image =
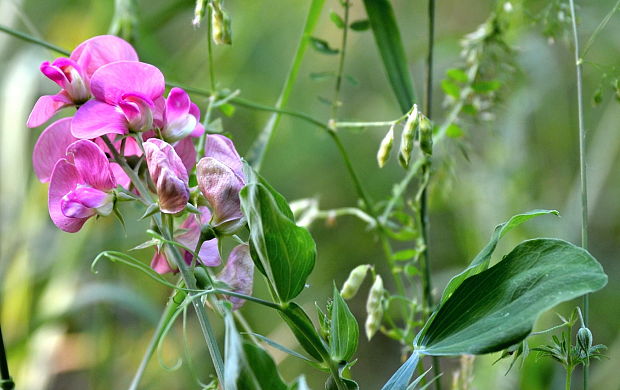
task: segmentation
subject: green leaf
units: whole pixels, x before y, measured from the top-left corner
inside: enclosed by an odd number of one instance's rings
[[[365,20],[360,20],[352,22],[350,25],[350,27],[352,30],[360,32],[361,31],[365,31],[369,29],[370,27],[370,23],[368,19],[363,19]]]
[[[415,98],[411,76],[409,72],[407,61],[399,30],[396,21],[394,12],[389,0],[364,0],[364,4],[373,33],[377,45],[387,74],[392,88],[396,96],[402,112],[407,113],[415,101]]]
[[[250,389],[255,379],[259,386],[259,389],[266,390],[286,390],[289,388],[282,379],[272,358],[265,350],[258,346],[248,342],[243,342],[243,349],[247,362],[251,362],[247,367],[246,372],[251,370],[252,375],[247,374],[240,377],[238,388],[240,390]]]
[[[485,354],[498,351],[520,342],[530,333],[537,318],[540,314],[560,303],[600,289],[607,283],[607,278],[600,264],[585,250],[565,241],[556,239],[536,239],[523,242],[512,250],[502,261],[485,271],[467,278],[431,318],[416,338],[415,346],[422,354],[437,355]]]
[[[463,136],[464,134],[463,130],[457,125],[453,123],[451,124],[450,124],[446,130],[446,134],[448,137],[455,138],[459,138]]]
[[[234,106],[231,104],[226,103],[218,106],[219,110],[225,115],[228,117],[232,117],[234,114],[235,110],[235,106]]]
[[[407,360],[394,374],[382,388],[381,390],[402,390],[406,389],[413,375],[413,373],[418,364],[419,359],[420,355],[416,349],[412,354]]]
[[[257,175],[252,175],[250,170],[246,168],[248,183],[241,191],[240,196],[242,210],[247,219],[250,230],[250,240],[252,248],[252,257],[260,272],[264,274],[270,282],[270,286],[280,302],[287,302],[296,297],[304,288],[306,280],[314,266],[316,254],[315,244],[309,232],[305,229],[296,225],[293,219],[293,214],[285,199]]]
[[[501,82],[497,80],[493,80],[489,81],[481,81],[475,82],[472,86],[473,90],[478,93],[487,93],[492,92],[500,88],[501,86]]]
[[[345,27],[345,24],[342,18],[336,12],[332,11],[330,13],[330,19],[336,26],[337,27],[341,29]]]
[[[465,83],[468,81],[468,77],[466,73],[462,70],[457,68],[454,68],[447,70],[446,73],[450,78],[456,81],[461,83]]]
[[[553,214],[559,215],[558,211],[554,210],[533,210],[528,212],[516,215],[512,217],[506,222],[496,226],[490,240],[487,244],[476,256],[466,269],[452,278],[444,290],[441,301],[445,302],[450,296],[464,280],[473,275],[480,273],[488,268],[492,255],[500,239],[507,233],[514,228],[531,219],[537,216]]]
[[[459,98],[460,94],[460,88],[459,86],[448,79],[444,79],[441,83],[441,86],[444,92],[448,95],[456,99]]]
[[[331,327],[329,340],[331,356],[335,361],[349,361],[357,349],[359,336],[359,330],[358,323],[348,307],[346,303],[334,285],[333,294],[333,302],[331,312]]]
[[[324,361],[324,357],[328,356],[328,352],[325,343],[318,334],[311,320],[302,308],[294,302],[290,302],[286,308],[280,312],[281,315],[291,330],[302,347],[313,357],[320,362]]]
[[[322,39],[321,39],[314,37],[310,37],[310,42],[313,48],[317,51],[324,54],[330,55],[334,55],[339,53],[339,50],[330,47],[328,42]]]

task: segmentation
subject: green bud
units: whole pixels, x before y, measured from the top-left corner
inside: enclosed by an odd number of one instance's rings
[[[219,45],[225,44],[230,46],[232,43],[232,38],[231,21],[230,16],[222,9],[220,0],[215,0],[212,4],[212,36],[214,42]]]
[[[401,135],[401,139],[399,155],[399,161],[401,165],[405,168],[408,166],[411,156],[413,149],[416,128],[417,128],[419,122],[419,118],[417,105],[414,105],[412,111],[409,115],[405,123],[403,131]]]
[[[423,116],[419,121],[419,146],[423,153],[428,156],[432,156],[433,140],[433,128],[432,124],[429,119]]]
[[[350,273],[347,279],[343,285],[340,294],[343,299],[350,299],[354,297],[357,293],[360,287],[364,280],[370,265],[365,265],[360,265],[354,268]]]
[[[586,327],[582,327],[578,330],[577,337],[577,343],[580,350],[583,354],[587,356],[593,343],[593,336],[590,330]]]
[[[377,156],[377,160],[379,167],[383,167],[389,158],[390,157],[390,153],[392,149],[394,138],[394,125],[392,125],[387,133],[382,140],[378,150]]]
[[[365,324],[365,331],[369,341],[379,329],[381,325],[383,316],[383,309],[382,300],[384,293],[383,281],[380,275],[377,275],[369,293],[368,299],[366,304],[367,316]]]
[[[194,18],[192,22],[192,23],[196,28],[200,26],[200,22],[204,17],[206,10],[207,4],[207,0],[197,0],[196,2],[194,14]]]

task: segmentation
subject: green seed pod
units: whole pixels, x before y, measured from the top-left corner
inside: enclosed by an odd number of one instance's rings
[[[383,309],[382,300],[384,292],[383,282],[381,276],[377,275],[373,284],[370,290],[366,306],[367,314],[367,318],[365,324],[365,329],[368,340],[371,339],[381,326],[383,315]]]
[[[583,327],[578,330],[577,337],[577,343],[579,348],[584,355],[588,355],[593,343],[593,336],[590,330],[585,327]]]
[[[354,297],[357,293],[360,287],[364,280],[368,270],[370,269],[370,265],[360,265],[354,268],[350,273],[347,279],[343,285],[340,294],[343,299],[350,299]]]
[[[212,37],[214,42],[219,45],[225,44],[226,45],[232,45],[232,38],[231,21],[230,17],[223,9],[219,0],[215,0],[212,4]]]
[[[401,139],[399,155],[399,161],[401,165],[405,168],[408,166],[411,156],[413,149],[416,128],[418,127],[419,119],[417,104],[416,106],[415,104],[412,111],[409,115],[405,123],[403,131],[401,135]]]
[[[422,117],[419,121],[419,146],[423,153],[428,156],[432,156],[433,140],[433,128],[432,124],[428,118]]]
[[[192,23],[196,28],[200,26],[200,22],[204,17],[206,11],[207,1],[208,0],[197,0],[196,2],[194,14],[194,18],[192,21]]]
[[[392,125],[382,140],[378,150],[377,157],[377,161],[380,168],[382,168],[390,157],[390,153],[392,149],[394,138],[394,125]]]

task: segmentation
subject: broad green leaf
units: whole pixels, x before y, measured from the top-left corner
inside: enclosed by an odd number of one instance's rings
[[[453,98],[458,99],[460,95],[460,87],[449,79],[445,79],[441,81],[441,86],[446,95],[453,97]]]
[[[272,289],[280,302],[287,302],[296,297],[303,290],[307,278],[314,266],[316,254],[315,244],[309,232],[305,229],[297,226],[292,218],[292,212],[280,195],[280,199],[262,183],[249,183],[242,190],[240,194],[242,210],[247,219],[250,232],[250,240],[252,247],[252,257],[258,268],[268,279]]]
[[[468,77],[466,73],[462,70],[457,68],[453,68],[448,70],[447,69],[446,73],[450,78],[461,83],[465,83],[468,81]]]
[[[294,302],[290,302],[286,308],[280,312],[281,315],[302,347],[313,357],[317,360],[321,362],[325,360],[324,357],[328,356],[328,352],[324,340],[320,337],[310,319],[303,309]]]
[[[330,55],[334,55],[339,53],[339,50],[331,47],[330,46],[328,42],[322,39],[314,37],[310,37],[310,42],[313,48],[317,51],[321,53]]]
[[[359,336],[359,330],[358,323],[348,307],[346,303],[334,285],[333,294],[333,300],[331,312],[331,326],[329,343],[330,345],[331,357],[336,361],[349,361],[357,349]]]
[[[461,283],[470,276],[480,273],[488,268],[492,255],[500,239],[511,230],[532,218],[538,216],[551,214],[560,215],[556,210],[534,210],[513,216],[508,221],[496,226],[490,240],[487,244],[477,255],[466,269],[451,279],[444,291],[441,301],[445,302]]]
[[[382,390],[405,390],[410,382],[414,372],[418,364],[419,359],[420,355],[417,351],[413,351],[412,355],[408,358],[406,362],[399,368],[382,388]]]
[[[282,379],[272,358],[265,350],[258,346],[248,342],[243,342],[243,349],[246,360],[249,364],[244,372],[247,375],[241,375],[239,382],[238,389],[243,390],[250,389],[255,380],[261,390],[286,390],[289,388]]]
[[[475,82],[472,86],[473,90],[478,93],[487,93],[492,92],[500,88],[501,86],[501,82],[497,80],[493,80],[489,81],[481,81]]]
[[[439,355],[482,354],[499,351],[520,342],[530,333],[537,318],[540,314],[560,303],[600,289],[607,283],[607,278],[600,264],[585,250],[565,241],[554,239],[536,239],[523,242],[512,250],[502,261],[485,271],[467,278],[429,320],[416,339],[415,346],[422,354]]]
[[[350,24],[350,28],[355,31],[365,31],[369,29],[370,28],[370,24],[369,20],[366,19],[362,20],[355,21]]]
[[[343,20],[340,15],[333,11],[331,11],[330,14],[330,19],[336,26],[337,27],[341,29],[344,28],[345,24]]]
[[[415,101],[413,86],[401,37],[396,21],[394,12],[389,0],[364,0],[364,4],[373,33],[376,42],[387,74],[392,88],[396,96],[402,112],[407,113]]]

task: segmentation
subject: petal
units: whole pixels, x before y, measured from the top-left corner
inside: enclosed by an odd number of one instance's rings
[[[173,270],[167,260],[166,256],[162,253],[158,251],[157,250],[151,261],[151,266],[157,273],[162,274],[168,273],[173,271]]]
[[[87,140],[79,140],[70,145],[67,149],[67,155],[71,155],[76,169],[80,175],[82,182],[90,186],[99,190],[107,191],[116,187],[116,181],[112,172],[109,161],[104,153],[94,142]]]
[[[219,266],[221,263],[221,258],[219,252],[218,243],[217,239],[213,239],[204,242],[201,247],[199,253],[200,260],[204,265],[212,267]]]
[[[196,174],[199,188],[211,206],[213,214],[214,225],[218,225],[223,223],[241,219],[242,215],[240,208],[239,192],[244,185],[243,181],[226,165],[212,157],[205,157],[198,162]]]
[[[205,130],[203,126],[200,122],[200,111],[197,105],[193,103],[191,103],[190,110],[190,114],[194,116],[196,119],[196,126],[189,136],[194,137],[201,137]]]
[[[53,123],[44,130],[39,137],[34,147],[33,154],[33,168],[38,179],[42,182],[49,182],[53,169],[57,161],[66,156],[66,150],[69,145],[77,140],[71,133],[71,118],[63,118]]]
[[[70,82],[65,74],[56,63],[55,60],[53,65],[48,60],[40,64],[40,71],[48,78],[53,81],[57,84],[62,88]]]
[[[190,197],[189,189],[187,183],[178,178],[168,167],[163,167],[156,183],[157,193],[159,201],[160,210],[165,213],[171,214],[175,214],[182,211],[185,207]]]
[[[106,102],[110,104],[116,104],[126,94],[139,94],[147,96],[153,101],[160,97],[164,92],[165,86],[164,76],[159,69],[152,65],[140,62],[124,61],[118,61],[103,66],[94,73],[91,79],[91,90],[93,94],[98,100]]]
[[[167,123],[173,122],[189,114],[191,102],[189,96],[183,89],[174,87],[170,90],[167,100],[166,98],[165,119]]]
[[[61,208],[61,202],[63,197],[71,191],[75,189],[79,182],[79,174],[76,168],[65,159],[61,159],[57,163],[53,171],[50,182],[48,197],[48,207],[50,216],[55,225],[63,231],[73,233],[79,231],[88,218],[72,218],[64,215]]]
[[[253,284],[254,265],[250,255],[249,245],[242,244],[237,246],[231,251],[226,264],[217,278],[226,283],[231,287],[232,291],[251,296]],[[233,304],[233,308],[237,309],[241,307],[245,301],[236,297],[227,297]]]
[[[62,92],[56,95],[45,95],[40,97],[35,104],[31,112],[27,121],[27,126],[30,128],[38,127],[44,123],[57,113],[61,109],[74,103],[67,97],[65,93]]]
[[[90,100],[78,109],[72,122],[72,133],[76,138],[85,139],[92,139],[107,134],[124,134],[128,133],[126,117],[113,106],[105,103],[94,100]]]
[[[62,212],[65,216],[75,218],[87,218],[98,213],[96,209],[104,206],[112,200],[107,193],[91,187],[79,186],[74,190],[69,192],[62,198],[60,203]]]
[[[91,38],[83,42],[75,48],[71,54],[70,58],[82,66],[88,77],[91,77],[97,69],[106,64],[122,60],[133,61],[138,61],[138,55],[132,46],[127,42],[122,39],[112,35],[104,35]]]
[[[118,185],[119,185],[128,190],[130,186],[131,182],[131,180],[120,165],[116,163],[112,162],[114,163],[110,163],[110,168]]]
[[[189,181],[188,173],[183,161],[172,146],[164,141],[156,138],[151,138],[142,144],[145,151],[145,156],[153,182],[157,182],[159,176],[158,171],[164,166],[169,167],[176,175],[180,179],[187,184]]]
[[[240,157],[234,146],[233,141],[223,135],[215,134],[211,134],[207,136],[205,148],[205,157],[212,157],[230,167],[240,178],[244,177],[242,170],[243,165]]]
[[[190,173],[193,169],[196,163],[196,159],[197,155],[194,145],[190,138],[185,138],[177,142],[174,146],[175,151],[182,161],[187,173]]]

